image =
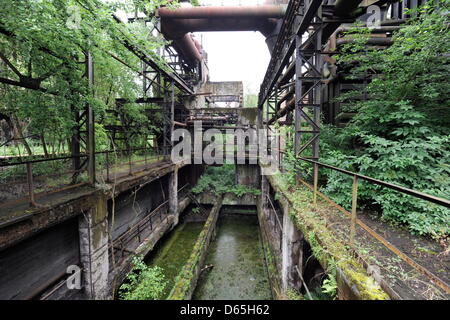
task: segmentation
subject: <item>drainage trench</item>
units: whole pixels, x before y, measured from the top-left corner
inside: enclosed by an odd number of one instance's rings
[[[177,276],[191,263],[194,248],[201,237],[202,230],[208,228],[215,228],[209,244],[205,246],[204,259],[198,259],[199,268],[198,277],[187,297],[195,300],[218,299],[272,299],[270,284],[268,277],[261,240],[258,220],[255,207],[224,206],[220,211],[215,226],[208,227],[192,210],[195,207],[189,206],[181,216],[180,224],[160,240],[159,243],[144,260],[148,265],[161,267],[168,282],[163,299],[173,298],[175,287],[182,277]]]
[[[197,286],[194,292],[193,299],[203,300],[228,299],[248,300],[255,299],[263,300],[272,298],[270,285],[264,259],[264,255],[261,243],[258,221],[255,209],[255,215],[226,213],[221,215],[218,221],[216,237],[211,244],[206,258],[205,265],[206,269],[201,273]]]

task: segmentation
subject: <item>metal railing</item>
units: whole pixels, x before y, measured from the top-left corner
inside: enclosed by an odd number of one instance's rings
[[[137,240],[137,245],[139,245],[145,237],[152,233],[158,223],[168,223],[167,218],[169,215],[169,201],[167,200],[154,209],[138,222],[132,226],[109,245],[110,252],[115,254],[111,255],[114,260],[114,264],[119,263],[126,257],[125,253],[134,254],[134,248],[130,251],[130,246],[132,242]],[[186,183],[182,188],[178,189],[178,193],[183,192],[189,192],[190,184]],[[116,261],[116,251],[118,252],[120,258]]]
[[[155,224],[155,219],[160,221],[159,223],[167,222],[168,210],[168,200],[166,200],[137,223],[112,242],[110,246],[110,251],[115,254],[111,255],[114,260],[114,264],[119,263],[126,257],[124,253],[134,254],[134,250],[129,250],[128,248],[130,244],[133,240],[138,240],[138,243],[142,243],[143,231],[145,231],[149,234],[154,230]],[[118,251],[120,256],[119,260],[116,260],[116,251]]]
[[[37,175],[33,173],[33,165],[44,163],[54,163],[58,161],[65,161],[84,158],[88,158],[88,154],[78,154],[80,155],[59,156],[48,158],[40,157],[28,160],[10,161],[4,161],[0,162],[0,170],[6,170],[11,167],[25,166],[26,179],[8,181],[0,182],[0,186],[27,185],[27,196],[12,200],[8,200],[1,204],[0,207],[19,202],[28,201],[31,207],[39,206],[36,200],[37,196],[40,196],[77,187],[82,185],[86,185],[86,182],[76,183],[78,179],[76,176],[87,170],[83,167],[77,170],[63,170],[60,172],[54,172],[50,174]],[[111,173],[112,169],[117,168],[124,165],[128,165],[128,175],[132,175],[134,168],[141,164],[145,166],[151,161],[162,157],[161,151],[149,148],[133,148],[135,149],[117,150],[110,150],[94,152],[98,156],[104,156],[104,160],[95,175],[98,179],[101,175],[105,182],[111,182]],[[50,178],[66,176],[69,175],[70,182],[66,182],[67,186],[63,188],[59,187],[49,191],[46,185],[47,191],[40,193],[36,193],[35,182],[38,180],[45,180]],[[126,160],[123,162],[111,161],[110,153],[126,155]],[[144,159],[132,161],[132,157],[138,155],[134,152],[144,152],[141,155]],[[64,166],[69,167],[69,164],[64,164]]]
[[[278,215],[278,211],[275,207],[269,195],[267,194],[266,193],[267,200],[268,198],[268,203],[269,203],[272,210],[272,216],[275,216],[275,219],[271,218],[272,219],[271,223],[273,226],[273,231],[279,235],[279,249],[282,250],[283,229],[282,223],[281,223]],[[279,229],[277,233],[276,229],[276,227],[277,225]],[[276,223],[273,221],[274,219],[276,222]]]
[[[317,194],[331,204],[344,214],[350,217],[350,224],[349,245],[355,252],[355,247],[356,225],[360,226],[361,228],[382,244],[389,250],[399,257],[409,265],[430,279],[434,283],[442,289],[448,294],[450,293],[450,287],[442,280],[428,269],[417,263],[387,240],[357,218],[358,181],[363,180],[381,186],[424,200],[449,208],[450,208],[450,202],[449,200],[434,196],[418,191],[380,180],[340,168],[309,159],[298,157],[298,159],[309,163],[314,164],[313,187],[301,179],[300,182],[312,190],[313,194],[313,205],[317,206]],[[323,167],[335,171],[342,173],[353,178],[352,191],[352,206],[350,213],[325,195],[318,191],[318,177],[319,167]]]

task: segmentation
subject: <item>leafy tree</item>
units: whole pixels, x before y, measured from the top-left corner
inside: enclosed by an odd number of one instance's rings
[[[32,137],[39,140],[56,153],[56,146],[67,141],[72,135],[75,124],[75,114],[83,110],[88,103],[93,107],[98,124],[97,128],[102,136],[105,126],[121,124],[121,119],[106,112],[116,108],[116,97],[132,101],[119,111],[135,127],[140,129],[139,133],[144,136],[149,132],[148,120],[144,115],[146,106],[133,103],[136,98],[142,95],[142,86],[137,80],[137,73],[140,69],[140,60],[122,44],[126,42],[153,59],[163,68],[168,68],[163,60],[156,53],[156,49],[162,46],[166,43],[151,34],[149,28],[140,22],[130,23],[118,23],[113,16],[118,9],[128,12],[144,10],[150,15],[159,5],[168,4],[168,0],[144,1],[113,1],[103,2],[99,0],[5,0],[0,2],[0,113],[11,115],[19,129],[28,130],[23,135]],[[91,52],[94,61],[95,77],[93,88],[89,88],[85,75],[85,52]],[[150,129],[154,132],[156,121]]]

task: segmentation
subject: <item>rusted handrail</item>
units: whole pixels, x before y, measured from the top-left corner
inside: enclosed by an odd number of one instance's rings
[[[322,163],[309,159],[298,157],[298,159],[323,167],[337,171],[345,174],[351,176],[385,187],[422,199],[445,207],[450,208],[450,201],[446,199],[434,196],[421,192],[411,189],[397,185],[363,175],[330,165]]]
[[[269,196],[270,195],[266,195],[267,199],[268,197],[269,203],[270,203],[276,217],[276,219],[280,228],[281,232],[283,229],[282,225],[277,214],[277,210],[276,210],[272,201]]]

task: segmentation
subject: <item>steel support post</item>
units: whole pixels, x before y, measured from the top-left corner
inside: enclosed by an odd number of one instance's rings
[[[86,125],[87,135],[86,140],[87,142],[86,147],[86,151],[88,158],[88,170],[89,182],[94,185],[96,181],[95,162],[95,123],[93,110],[91,106],[87,104],[86,108],[86,112],[87,120]],[[94,79],[93,60],[92,55],[89,51],[86,55],[86,74],[88,81],[89,89],[91,90],[93,85]]]
[[[295,109],[294,113],[295,131],[295,141],[294,148],[296,156],[305,156],[301,154],[310,148],[310,154],[305,157],[315,159],[319,159],[319,153],[320,118],[321,106],[322,59],[321,55],[322,39],[322,10],[320,5],[311,21],[307,33],[296,35],[295,95]],[[304,0],[304,11],[308,10],[311,0]],[[315,166],[314,170],[318,170]]]

